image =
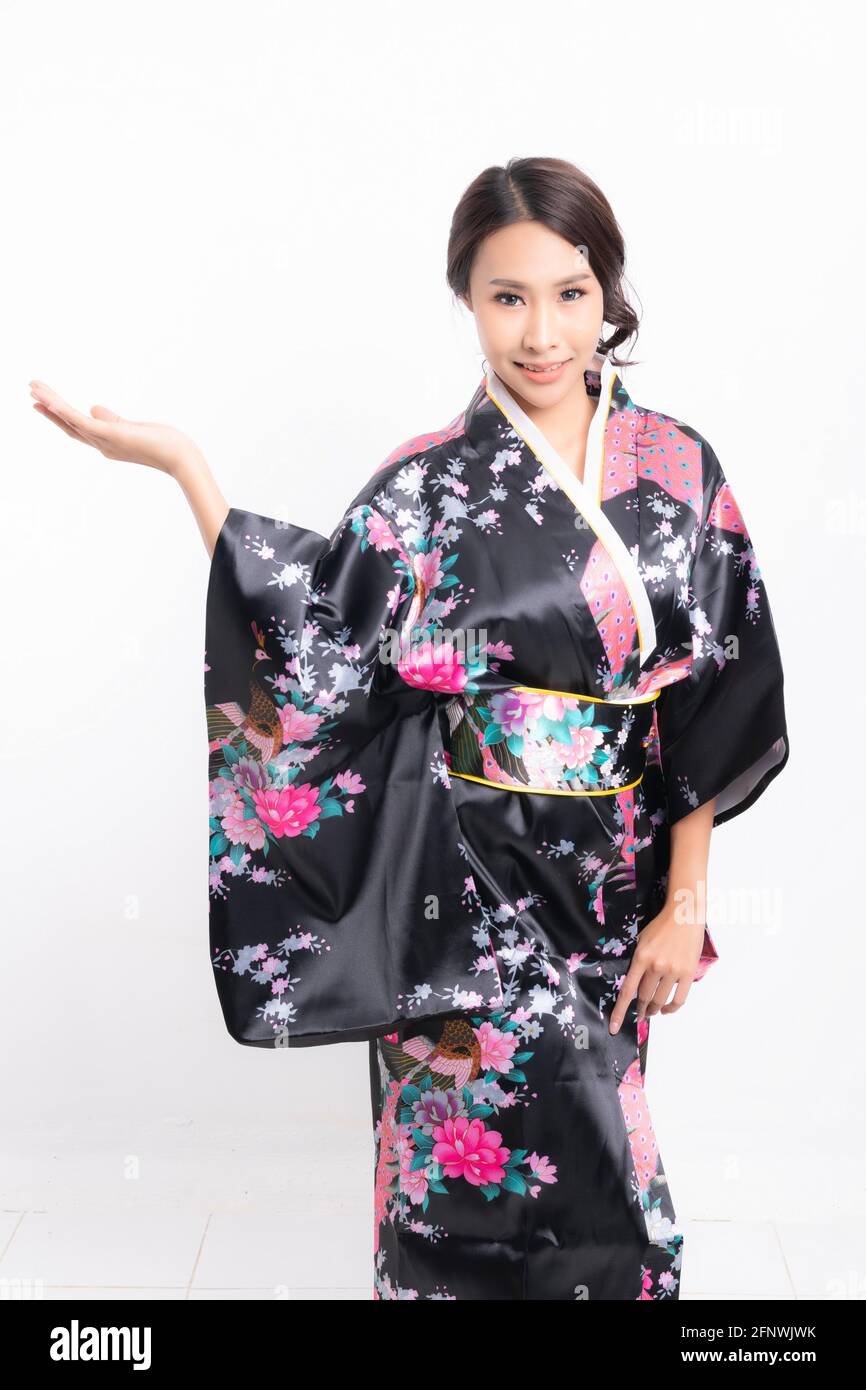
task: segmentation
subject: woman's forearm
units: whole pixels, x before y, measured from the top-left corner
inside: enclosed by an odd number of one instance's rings
[[[204,456],[197,450],[186,451],[172,470],[172,474],[180,485],[194,514],[209,557],[212,557],[218,535],[229,510],[229,506],[220,491]]]
[[[691,895],[693,916],[689,914],[691,920],[704,920],[706,909],[706,879],[715,804],[715,797],[679,820],[671,827],[671,855],[668,876],[667,901],[682,908],[688,905],[686,895]]]

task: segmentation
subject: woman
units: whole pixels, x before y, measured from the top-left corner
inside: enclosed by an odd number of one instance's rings
[[[766,593],[742,516],[712,446],[691,426],[630,400],[612,353],[638,326],[623,293],[624,242],[608,202],[592,181],[564,161],[526,158],[483,171],[460,199],[449,242],[448,283],[474,316],[487,367],[466,408],[444,428],[396,447],[365,483],[330,538],[226,505],[198,449],[170,427],[129,422],[100,407],[84,417],[35,381],[36,409],[104,454],[161,467],[182,484],[212,558],[207,600],[205,689],[210,765],[212,959],[226,1025],[237,1042],[258,1047],[368,1040],[375,1143],[374,1299],[677,1299],[683,1247],[643,1091],[650,1016],[677,1011],[716,955],[703,910],[710,830],[753,804],[788,760],[781,659]]]

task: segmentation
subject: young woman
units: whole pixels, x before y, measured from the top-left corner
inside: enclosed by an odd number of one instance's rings
[[[624,242],[608,202],[592,181],[562,160],[522,159],[483,172],[465,192],[452,219],[447,281],[474,316],[487,368],[465,408],[446,427],[402,443],[371,473],[331,537],[226,505],[197,447],[170,427],[126,421],[100,406],[85,417],[35,381],[36,409],[106,455],[158,467],[178,479],[212,557],[207,599],[205,688],[210,764],[212,962],[226,1025],[237,1042],[258,1047],[368,1040],[375,1143],[374,1299],[677,1299],[683,1247],[643,1091],[650,1016],[678,1010],[716,955],[703,910],[710,830],[752,806],[789,758],[781,660],[766,591],[740,510],[712,446],[691,425],[631,401],[612,352],[638,328],[623,292]]]

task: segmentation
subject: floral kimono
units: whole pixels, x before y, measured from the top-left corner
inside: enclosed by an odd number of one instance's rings
[[[445,428],[397,447],[358,493],[331,537],[232,507],[215,544],[207,593],[205,695],[209,743],[210,943],[219,999],[229,1034],[242,1045],[298,1047],[359,1040],[369,1044],[374,1156],[374,1299],[677,1299],[683,1247],[644,1092],[648,1024],[632,1003],[617,1035],[608,1022],[640,931],[664,906],[672,824],[714,797],[717,826],[753,805],[789,757],[780,654],[764,582],[739,507],[712,446],[691,426],[633,403],[609,358],[597,358],[584,383],[596,401],[581,482],[493,371],[480,381],[466,409]],[[718,957],[707,930],[696,980]]]

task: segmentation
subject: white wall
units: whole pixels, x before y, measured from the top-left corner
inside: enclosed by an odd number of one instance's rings
[[[254,1178],[279,1194],[299,1130],[322,1117],[353,1145],[370,1124],[365,1045],[273,1053],[238,1047],[222,1028],[207,939],[206,752],[202,684],[206,552],[180,490],[161,474],[105,459],[61,434],[31,409],[27,381],[38,376],[83,410],[100,402],[129,417],[168,420],[199,441],[229,502],[328,532],[372,469],[399,440],[449,421],[467,402],[482,372],[471,317],[454,307],[443,278],[448,225],[461,191],[481,169],[517,154],[552,154],[578,162],[603,186],[624,230],[644,324],[626,384],[633,399],[691,422],[713,443],[750,523],[785,656],[791,763],[755,809],[714,833],[711,872],[719,961],[678,1015],[653,1021],[647,1089],[677,1209],[691,1217],[864,1217],[862,1089],[852,1096],[862,1053],[863,671],[863,182],[855,170],[863,135],[861,62],[843,4],[617,4],[338,4],[316,9],[275,3],[4,3],[0,7],[0,140],[4,195],[0,391],[3,425],[3,774],[2,1103],[10,1176],[3,1204],[30,1205],[84,1180],[71,1152],[115,1186],[121,1157],[149,1142],[156,1162],[178,1146],[215,1201],[228,1200],[218,1160],[239,1143],[274,1157]],[[744,890],[771,905],[745,922],[729,921]]]

